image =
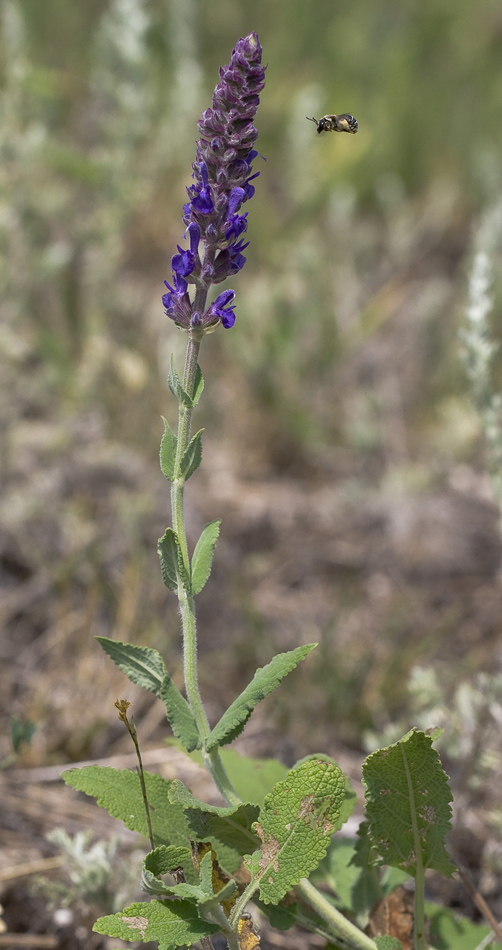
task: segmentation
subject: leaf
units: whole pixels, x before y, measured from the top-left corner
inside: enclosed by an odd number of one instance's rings
[[[165,705],[168,719],[174,734],[180,741],[185,749],[190,752],[200,747],[201,743],[197,726],[189,704],[175,685],[167,671],[166,672],[160,688],[159,695]]]
[[[114,817],[122,820],[127,828],[138,832],[145,837],[149,835],[139,777],[137,773],[127,770],[119,770],[95,765],[66,770],[62,775],[65,783],[97,799],[97,804],[106,809]],[[163,844],[190,847],[189,830],[181,806],[171,803],[168,792],[173,782],[163,779],[160,775],[144,772],[147,795],[155,844]]]
[[[354,840],[346,837],[338,837],[330,842],[326,857],[312,874],[311,881],[316,887],[323,884],[328,885],[333,892],[333,902],[337,908],[355,912],[353,905],[353,889],[362,874],[361,869],[350,863],[354,853]],[[377,892],[373,902],[381,895]]]
[[[192,438],[182,457],[180,468],[180,475],[187,481],[200,465],[202,458],[202,434],[205,429],[200,429]]]
[[[161,880],[159,875],[170,873],[181,867],[185,870],[190,871],[190,864],[193,868],[192,854],[191,850],[187,848],[171,846],[161,846],[148,853],[143,862],[141,880],[141,888],[147,894],[159,896],[175,894],[180,897],[199,899],[201,895],[197,891],[197,885],[184,883],[182,891],[176,891],[177,885],[170,885]]]
[[[92,931],[124,940],[145,942],[158,941],[159,950],[171,950],[175,947],[195,943],[203,936],[219,932],[220,926],[201,919],[198,915],[194,903],[186,900],[153,900],[149,902],[141,902],[135,903],[116,914],[98,918]]]
[[[161,471],[168,480],[172,481],[174,477],[177,446],[177,437],[172,431],[167,420],[163,416],[162,418],[165,426],[165,430],[161,440],[160,453],[160,463]]]
[[[266,798],[258,820],[253,826],[263,845],[244,861],[251,873],[253,881],[259,884],[260,896],[267,903],[272,902],[277,903],[301,878],[309,875],[324,857],[330,838],[340,821],[340,814],[345,794],[345,784],[343,772],[334,761],[325,756],[316,755],[304,760],[290,771],[283,782],[278,783]]]
[[[402,950],[402,944],[397,938],[386,935],[384,936],[378,936],[374,938],[378,950]]]
[[[240,798],[258,805],[262,805],[265,795],[269,793],[275,784],[286,776],[288,769],[284,764],[275,759],[255,759],[241,755],[233,749],[223,748],[220,752],[223,765],[232,785]],[[194,752],[190,754],[190,759],[203,767],[203,755],[199,752]]]
[[[187,592],[189,589],[189,578],[184,564],[180,546],[176,533],[172,528],[167,528],[163,536],[158,540],[158,553],[161,564],[161,571],[164,584],[174,593],[178,595],[178,585],[179,581]]]
[[[193,407],[195,408],[198,404],[204,388],[204,381],[201,370],[199,365],[197,363],[196,371],[194,388],[194,392],[192,400]]]
[[[475,923],[465,917],[460,917],[450,909],[426,901],[425,908],[430,930],[430,944],[437,950],[473,950],[482,945],[490,932],[490,927],[482,923]],[[502,946],[499,941],[495,943],[489,942],[489,950],[502,950]]]
[[[117,666],[134,683],[148,690],[161,698],[161,689],[163,681],[167,673],[164,662],[158,651],[147,647],[124,643],[104,637],[96,636],[95,638]]]
[[[220,865],[229,874],[234,874],[240,865],[242,856],[249,853],[250,849],[257,846],[258,840],[252,829],[253,824],[258,816],[259,810],[258,806],[244,803],[238,806],[226,807],[212,806],[202,802],[190,793],[180,781],[173,781],[170,791],[170,801],[183,808],[186,820],[192,837],[199,841],[209,841],[216,854]]]
[[[193,402],[190,396],[184,389],[180,379],[174,367],[173,355],[171,358],[171,364],[168,379],[168,385],[170,390],[177,400],[187,409],[193,409]]]
[[[269,664],[257,670],[252,680],[240,695],[230,706],[210,734],[206,743],[206,750],[209,751],[214,748],[232,742],[242,731],[256,705],[279,685],[282,679],[298,665],[318,644],[312,643],[275,656]]]
[[[417,853],[420,853],[419,866],[436,869],[449,878],[457,870],[445,850],[444,839],[451,826],[451,793],[437,753],[432,747],[432,739],[422,731],[412,730],[399,741],[370,755],[363,765],[363,782],[366,788],[366,814],[369,824],[371,844],[376,849],[381,863],[400,868],[415,877],[417,873]]]
[[[206,891],[197,883],[189,883],[185,882],[169,884],[161,880],[159,875],[168,873],[180,866],[188,870],[187,866],[190,861],[193,868],[192,853],[187,849],[161,847],[149,852],[143,862],[141,881],[142,890],[151,895],[162,896],[171,896],[193,900],[198,903],[207,897]],[[177,856],[181,860],[176,860]]]
[[[177,548],[176,535],[172,528],[167,528],[164,534],[158,541],[158,554],[160,559],[162,578],[164,583],[173,593],[178,594],[177,561]]]
[[[192,560],[191,572],[192,582],[192,594],[195,596],[203,589],[210,575],[215,546],[219,533],[221,518],[205,525],[195,548]]]
[[[161,845],[148,853],[144,860],[144,864],[151,873],[155,875],[170,873],[175,870],[189,860],[192,861],[192,853],[190,848],[177,846],[167,846]]]

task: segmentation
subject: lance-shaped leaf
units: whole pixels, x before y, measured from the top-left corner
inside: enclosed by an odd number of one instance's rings
[[[312,643],[275,656],[271,662],[264,667],[257,670],[252,680],[240,695],[229,707],[211,733],[206,743],[206,748],[208,752],[215,747],[230,743],[241,733],[253,710],[257,704],[277,687],[285,676],[295,668],[318,644]]]
[[[203,391],[204,387],[204,381],[201,370],[199,365],[197,365],[195,378],[194,391],[192,402],[194,408],[197,406]]]
[[[205,429],[201,429],[193,436],[183,455],[180,467],[180,476],[187,480],[191,477],[201,463],[202,457],[202,434]]]
[[[189,752],[199,748],[201,744],[197,725],[189,705],[176,686],[167,671],[166,671],[158,694],[166,706],[166,714],[174,734],[180,741],[185,749]]]
[[[195,596],[203,589],[210,575],[215,546],[218,537],[221,520],[219,519],[205,525],[194,551],[191,568],[192,588],[192,594]]]
[[[251,828],[259,813],[258,805],[242,804],[238,806],[224,807],[211,806],[199,800],[189,792],[181,782],[173,781],[169,792],[171,801],[182,808],[192,837],[199,841],[210,842],[217,856],[220,865],[229,874],[235,873],[241,862],[241,857],[257,846],[258,838]]]
[[[161,687],[167,672],[164,662],[157,650],[137,645],[129,644],[103,637],[98,636],[94,638],[99,642],[103,649],[126,676],[134,683],[161,697]]]
[[[97,804],[106,809],[114,817],[122,820],[127,828],[138,832],[145,837],[149,836],[144,804],[138,773],[127,770],[117,770],[109,767],[88,766],[65,771],[62,776],[65,782],[77,790],[97,799]],[[144,772],[147,795],[155,845],[162,844],[190,847],[190,834],[181,806],[172,803],[169,798],[169,793],[172,782],[163,779],[160,775]]]
[[[174,593],[178,594],[178,581],[180,580],[185,590],[189,590],[190,583],[187,571],[184,564],[180,546],[176,533],[172,528],[167,528],[163,536],[158,540],[158,553],[161,564],[161,571],[164,584]]]
[[[159,950],[171,950],[175,947],[190,945],[196,942],[203,936],[216,933],[220,930],[218,926],[202,919],[198,916],[195,903],[187,900],[171,900],[167,899],[135,903],[116,914],[102,917],[94,924],[93,931],[124,940],[146,942],[157,941]]]
[[[432,747],[432,738],[419,730],[412,730],[399,741],[370,755],[363,765],[363,781],[366,787],[366,809],[371,843],[379,855],[379,862],[399,868],[414,876],[431,867],[450,877],[456,869],[445,849],[444,840],[451,826],[451,793],[437,753]]]
[[[172,481],[174,477],[177,446],[177,437],[172,431],[167,420],[162,417],[164,423],[165,429],[161,442],[160,451],[160,464],[161,470],[167,479]]]
[[[316,755],[305,759],[291,770],[284,781],[277,784],[266,798],[258,820],[253,827],[262,842],[262,847],[244,861],[251,873],[253,881],[259,885],[260,895],[265,902],[277,903],[302,877],[307,877],[324,857],[331,835],[339,827],[341,810],[345,795],[345,777],[337,763],[325,756]]]
[[[193,400],[185,390],[182,385],[181,381],[174,367],[173,357],[171,357],[171,363],[168,380],[169,389],[178,401],[187,409],[193,408]]]

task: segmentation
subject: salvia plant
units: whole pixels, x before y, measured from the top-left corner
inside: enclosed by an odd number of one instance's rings
[[[120,716],[136,745],[139,763],[137,772],[94,766],[66,771],[65,782],[95,798],[117,818],[149,840],[151,846],[143,862],[142,888],[150,898],[98,919],[95,931],[129,941],[156,942],[161,950],[172,950],[197,943],[210,950],[213,936],[222,934],[231,950],[251,950],[259,944],[257,914],[265,915],[280,930],[298,924],[326,937],[331,947],[388,950],[411,945],[370,924],[371,909],[406,879],[414,879],[415,897],[413,947],[422,950],[428,945],[423,882],[428,868],[450,877],[456,870],[444,846],[451,819],[451,794],[433,742],[434,735],[414,728],[397,742],[368,756],[363,768],[367,814],[356,839],[336,835],[354,810],[355,794],[337,762],[323,754],[308,755],[289,770],[276,760],[254,762],[226,748],[240,734],[255,708],[317,645],[312,643],[275,656],[262,668],[214,726],[209,723],[198,687],[195,599],[209,578],[220,522],[207,523],[190,555],[185,528],[183,487],[202,461],[201,431],[191,434],[192,415],[204,390],[198,359],[203,336],[221,326],[229,330],[235,323],[235,292],[230,288],[216,294],[212,288],[238,273],[245,264],[247,212],[242,209],[254,194],[257,131],[254,122],[265,80],[261,46],[254,32],[238,41],[214,91],[212,106],[202,113],[192,178],[183,212],[186,245],[177,247],[163,300],[166,315],[188,336],[183,376],[172,365],[168,385],[179,407],[177,434],[166,421],[159,454],[162,471],[171,484],[172,522],[158,542],[162,581],[178,599],[182,625],[185,695],[174,683],[160,654],[152,649],[98,637],[100,644],[128,678],[161,698],[174,736],[186,753],[201,759],[226,803],[220,807],[199,801],[182,783],[143,771],[134,720],[128,718],[128,701],[116,701]],[[459,926],[453,942],[439,944],[461,950]],[[472,948],[488,932],[478,927]]]

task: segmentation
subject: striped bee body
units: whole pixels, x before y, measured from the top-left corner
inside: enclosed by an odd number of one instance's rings
[[[358,129],[358,123],[354,116],[347,113],[338,115],[332,114],[318,119],[311,117],[306,117],[309,121],[313,121],[317,127],[317,132],[320,134],[327,131],[347,132],[353,134],[357,133]]]

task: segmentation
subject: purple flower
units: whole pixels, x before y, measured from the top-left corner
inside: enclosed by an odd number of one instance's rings
[[[190,224],[188,230],[190,242],[190,249],[183,250],[178,244],[177,247],[179,253],[173,256],[171,262],[173,272],[183,278],[190,276],[194,270],[196,263],[200,266],[200,261],[198,258],[198,248],[200,240],[200,228],[195,224]]]
[[[234,325],[234,291],[225,291],[205,310],[205,303],[209,287],[240,271],[246,260],[242,252],[248,245],[239,239],[247,229],[247,212],[241,213],[241,206],[254,195],[255,188],[251,183],[260,173],[252,173],[252,162],[259,153],[253,148],[258,133],[253,123],[259,103],[259,95],[265,84],[265,68],[261,64],[262,51],[257,35],[252,33],[238,41],[231,55],[230,63],[220,69],[220,76],[213,95],[212,106],[203,112],[198,124],[200,135],[196,148],[196,160],[193,164],[193,183],[187,189],[188,200],[183,209],[183,220],[188,229],[191,249],[183,250],[179,245],[172,259],[173,287],[166,283],[169,291],[163,298],[166,314],[182,327],[203,332],[221,322],[226,329]],[[194,298],[190,301],[188,283],[196,286]]]
[[[215,316],[221,322],[224,328],[231,328],[235,322],[235,315],[234,310],[236,306],[230,303],[235,297],[235,292],[232,290],[227,290],[222,292],[210,306],[204,315],[203,320],[209,325],[214,325],[215,321]]]

